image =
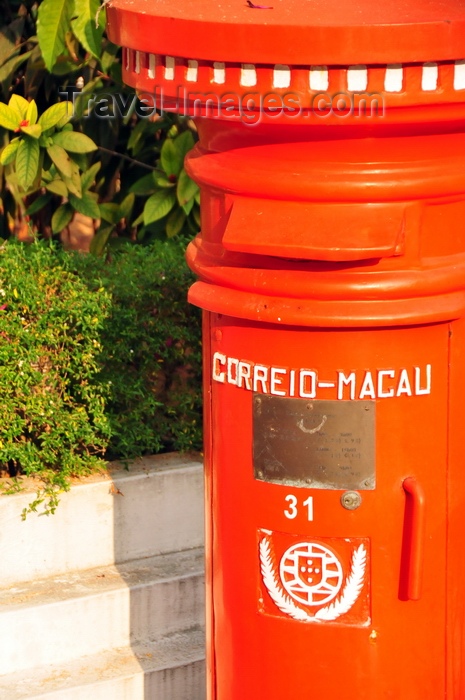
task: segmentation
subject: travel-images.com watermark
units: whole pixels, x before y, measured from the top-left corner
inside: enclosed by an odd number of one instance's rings
[[[305,105],[298,94],[290,92],[286,94],[250,92],[240,94],[229,92],[223,94],[188,91],[184,88],[178,88],[176,96],[165,96],[163,88],[155,87],[153,93],[125,96],[119,93],[84,94],[77,87],[71,86],[61,91],[59,95],[73,102],[79,97],[84,100],[84,113],[93,114],[101,119],[124,118],[134,113],[140,118],[149,118],[160,112],[177,112],[193,118],[204,117],[212,119],[240,119],[243,123],[251,125],[285,116],[290,119],[301,117],[323,120],[331,116],[344,119],[350,116],[362,119],[383,118],[385,113],[383,94],[375,93],[347,93],[341,92],[331,95],[325,92],[315,94],[309,98],[309,103]]]

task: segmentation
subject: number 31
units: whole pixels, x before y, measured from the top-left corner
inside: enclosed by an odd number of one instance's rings
[[[284,510],[284,514],[286,518],[290,519],[294,519],[297,517],[299,510],[298,500],[296,496],[290,494],[285,497],[285,499],[289,504],[288,508]],[[313,497],[308,497],[301,505],[307,508],[307,517],[308,521],[313,521]]]

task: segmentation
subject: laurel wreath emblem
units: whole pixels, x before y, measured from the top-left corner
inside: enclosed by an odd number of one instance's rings
[[[366,549],[362,543],[354,550],[351,565],[351,570],[341,594],[335,601],[320,609],[312,617],[304,609],[297,605],[293,601],[282,589],[273,562],[271,543],[269,538],[265,536],[259,543],[261,570],[263,581],[273,601],[281,611],[296,620],[305,622],[318,621],[333,621],[350,610],[358,598],[363,587],[366,567]]]

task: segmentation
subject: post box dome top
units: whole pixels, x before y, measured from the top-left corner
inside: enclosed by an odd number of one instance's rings
[[[109,36],[116,43],[145,52],[155,51],[173,56],[187,56],[202,60],[212,61],[302,64],[338,64],[414,62],[451,60],[463,57],[465,40],[465,0],[306,0],[110,0],[107,9]]]

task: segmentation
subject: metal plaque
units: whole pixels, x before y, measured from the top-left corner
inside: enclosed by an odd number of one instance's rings
[[[263,481],[309,488],[371,490],[375,488],[375,401],[309,400],[297,398],[284,398],[259,394],[253,394],[253,461],[255,478]]]

